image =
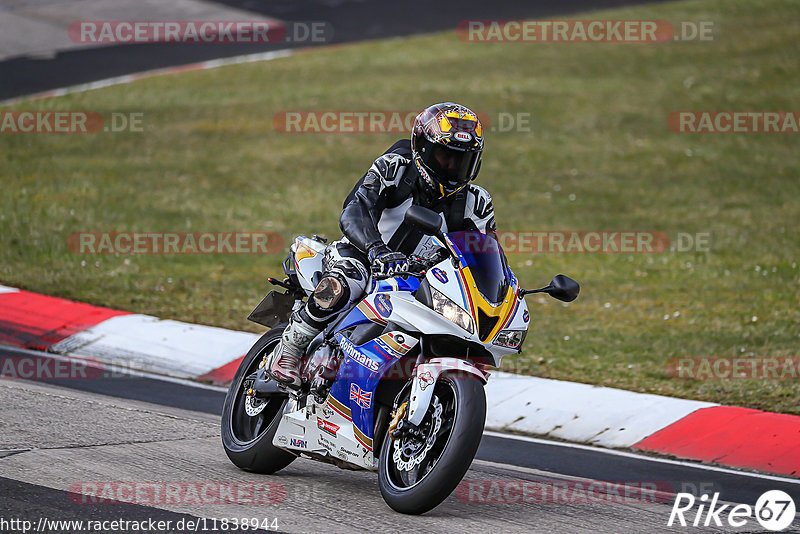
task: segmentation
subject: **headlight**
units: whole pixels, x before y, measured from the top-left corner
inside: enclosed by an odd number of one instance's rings
[[[527,331],[525,330],[502,330],[496,337],[493,344],[515,349],[520,349],[524,341]]]
[[[474,332],[472,319],[468,313],[454,302],[436,289],[431,288],[432,302],[434,310],[453,323],[472,334]]]

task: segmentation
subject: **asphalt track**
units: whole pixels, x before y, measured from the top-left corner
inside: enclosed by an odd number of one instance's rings
[[[800,482],[568,444],[486,433],[465,481],[483,488],[528,482],[541,486],[562,483],[589,485],[593,481],[606,481],[609,489],[648,483],[666,491],[652,500],[585,502],[575,499],[496,503],[480,502],[486,491],[456,493],[424,517],[410,517],[394,513],[382,502],[374,473],[345,471],[301,458],[276,475],[266,477],[236,470],[225,457],[218,434],[223,390],[153,376],[118,374],[87,380],[0,380],[0,532],[21,532],[1,520],[25,519],[36,525],[41,518],[56,520],[168,520],[173,522],[215,518],[257,517],[277,522],[280,532],[334,532],[371,531],[402,532],[677,532],[763,532],[754,519],[744,528],[666,527],[675,492],[682,491],[697,494],[719,492],[723,501],[753,504],[762,492],[772,489],[786,490],[800,505]],[[264,2],[229,0],[220,3],[287,21],[327,21],[334,30],[333,44],[451,29],[464,19],[540,18],[643,2],[622,0],[576,0],[558,3],[499,1],[489,2],[400,2],[309,0]],[[0,100],[130,73],[224,57],[306,45],[302,43],[281,43],[273,45],[135,45],[89,48],[59,53],[50,58],[19,57],[0,62]],[[84,503],[69,491],[76,483],[96,481],[267,483],[283,487],[285,497],[271,504],[215,504],[188,502],[164,504]],[[0,347],[0,357],[50,358],[54,356]],[[89,530],[66,527],[47,531],[73,532]],[[800,530],[800,519],[791,526]]]
[[[325,44],[337,44],[454,29],[462,20],[481,19],[545,18],[580,12],[664,0],[569,0],[558,2],[499,0],[484,2],[477,0],[441,0],[434,2],[426,0],[411,0],[399,2],[376,0],[280,0],[267,2],[252,0],[222,0],[217,3],[287,22],[326,22],[332,36]],[[52,57],[13,57],[0,62],[0,101],[59,88],[150,70],[194,63],[207,60],[274,50],[310,46],[307,41],[291,42],[282,41],[274,44],[137,44],[91,47],[59,52]],[[91,14],[91,4],[87,4],[86,20],[97,20]],[[141,14],[140,20],[147,20],[146,12]]]
[[[37,524],[40,518],[55,519],[195,520],[205,518],[257,517],[276,521],[280,532],[418,531],[451,532],[456,524],[461,532],[759,532],[761,527],[752,519],[746,528],[666,527],[675,492],[721,494],[721,500],[753,505],[760,494],[769,489],[782,489],[800,503],[800,482],[629,454],[487,432],[464,484],[477,483],[477,492],[457,491],[438,507],[420,518],[396,514],[381,500],[375,473],[346,471],[301,458],[271,477],[238,471],[226,458],[219,439],[219,414],[224,392],[220,389],[149,375],[131,376],[117,372],[93,379],[40,380],[0,380],[0,518],[25,519]],[[261,483],[280,488],[282,497],[266,504],[187,502],[130,504],[85,503],[69,489],[80,483],[112,481],[148,483],[170,481],[193,483]],[[588,486],[593,481],[607,481],[606,491],[642,483],[653,484],[663,493],[640,498],[587,502],[572,498],[550,498],[521,500],[518,494],[509,494],[508,502],[486,502],[491,486],[531,483],[540,488],[567,484]],[[52,358],[56,356],[2,347],[0,357]],[[792,526],[800,529],[800,519]]]

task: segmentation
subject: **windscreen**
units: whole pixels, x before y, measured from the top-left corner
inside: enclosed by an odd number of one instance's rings
[[[508,289],[507,265],[503,251],[498,242],[494,233],[484,234],[478,231],[461,231],[448,234],[448,236],[458,248],[462,254],[466,266],[470,269],[478,290],[490,303],[497,304],[503,300]]]

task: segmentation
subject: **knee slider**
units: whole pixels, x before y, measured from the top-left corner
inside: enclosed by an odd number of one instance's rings
[[[319,309],[328,312],[334,312],[343,308],[348,302],[350,290],[346,280],[338,273],[330,273],[323,276],[313,293],[313,298],[314,302]]]

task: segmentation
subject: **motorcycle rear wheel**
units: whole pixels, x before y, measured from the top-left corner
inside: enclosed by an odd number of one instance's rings
[[[293,454],[274,446],[272,442],[289,398],[285,393],[274,394],[268,398],[248,401],[244,384],[246,378],[256,372],[264,354],[270,354],[279,341],[287,324],[282,324],[268,331],[254,344],[239,366],[230,386],[224,404],[221,425],[221,434],[223,446],[229,459],[239,468],[258,473],[271,474],[285,468],[297,457]],[[259,411],[253,417],[246,412],[248,408],[252,411]],[[262,409],[261,402],[266,404]]]

